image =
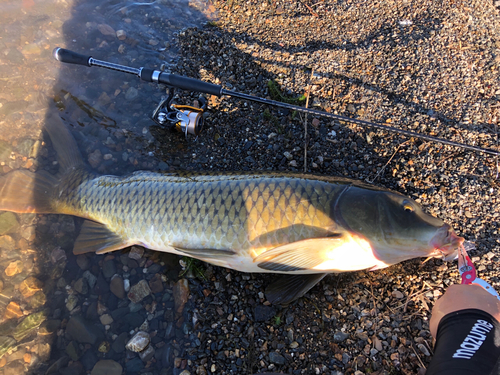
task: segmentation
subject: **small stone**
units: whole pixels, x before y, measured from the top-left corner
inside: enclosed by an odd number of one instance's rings
[[[63,250],[59,247],[55,248],[54,248],[51,253],[51,262],[54,264],[58,264],[63,262],[66,261],[67,257],[65,251]]]
[[[79,346],[75,341],[71,341],[66,347],[66,352],[70,358],[74,361],[76,361],[80,358],[81,354],[81,352],[79,348]]]
[[[161,276],[160,274],[155,274],[151,280],[150,279],[149,284],[152,294],[164,292],[163,291],[164,289],[162,281]]]
[[[152,359],[155,353],[155,352],[154,348],[150,345],[143,350],[144,351],[139,352],[139,356],[144,363],[145,361],[145,363]]]
[[[294,349],[298,347],[299,346],[298,342],[294,341],[290,344],[289,348],[290,347],[292,349]]]
[[[103,157],[104,160],[111,160],[113,156],[112,154],[108,153],[109,154],[104,154]]]
[[[143,247],[133,246],[132,247],[128,255],[128,257],[135,260],[139,260],[143,257],[144,251]]]
[[[401,292],[397,290],[393,290],[392,292],[392,296],[398,299],[400,299],[404,298],[403,292],[402,294]]]
[[[101,360],[97,362],[92,370],[91,375],[121,375],[123,370],[122,366],[117,362],[113,360]]]
[[[20,284],[19,289],[24,298],[26,299],[32,296],[43,288],[43,283],[39,280],[32,276],[27,278]]]
[[[25,363],[29,364],[31,363],[32,355],[29,353],[25,353],[23,357],[23,359]]]
[[[102,160],[102,154],[100,150],[98,149],[88,155],[88,161],[92,168],[97,168],[100,164]]]
[[[150,295],[151,291],[149,287],[148,283],[146,280],[142,280],[138,282],[138,283],[131,287],[130,291],[127,296],[133,303],[137,303],[147,296]],[[175,290],[175,285],[174,287],[174,292]]]
[[[139,93],[137,89],[133,87],[131,87],[126,91],[125,96],[125,98],[130,101],[134,99],[138,96]]]
[[[95,286],[97,281],[97,277],[94,275],[88,270],[84,272],[82,276],[86,279],[90,289],[93,289]]]
[[[175,283],[173,289],[173,293],[175,308],[177,314],[181,314],[188,299],[189,295],[189,287],[187,279],[182,279]]]
[[[72,294],[70,296],[69,294],[66,304],[66,308],[69,310],[67,311],[72,311],[76,306],[78,303],[78,298],[76,295]]]
[[[24,315],[18,303],[11,301],[7,306],[4,315],[4,319],[9,320],[7,319],[18,318]]]
[[[115,275],[111,280],[110,285],[110,289],[113,294],[117,297],[121,299],[123,299],[125,296],[124,282],[121,276],[117,275]]]
[[[126,349],[127,349],[134,352],[140,352],[142,351],[149,345],[150,341],[150,336],[147,332],[141,331],[139,331],[130,339],[126,345]]]
[[[17,326],[12,334],[15,340],[19,342],[28,336],[46,320],[46,314],[43,310],[42,312],[35,313],[28,316]]]
[[[320,124],[320,120],[316,118],[315,117],[312,121],[312,123],[313,127],[318,128]]]
[[[116,30],[116,35],[119,40],[125,40],[126,38],[126,32],[123,30],[118,30],[117,32]]]
[[[85,271],[89,269],[90,265],[90,262],[87,256],[83,254],[82,255],[78,255],[76,258],[76,261],[81,270]]]
[[[283,356],[276,352],[273,351],[269,353],[269,359],[271,363],[274,363],[280,365],[284,365],[285,363],[285,359]]]
[[[125,350],[125,346],[128,341],[128,333],[126,332],[122,332],[115,340],[112,345],[112,348],[115,353],[121,353]]]
[[[337,342],[341,342],[345,340],[349,337],[349,334],[341,331],[338,331],[334,333],[334,341]]]
[[[109,259],[104,261],[102,267],[102,271],[105,278],[109,278],[113,276],[116,272],[116,268],[115,263],[113,259]]]
[[[269,320],[274,316],[276,315],[276,311],[274,307],[270,306],[262,305],[257,305],[254,310],[254,315],[255,321],[260,322],[264,322]]]
[[[36,309],[42,306],[46,303],[47,299],[47,298],[44,292],[40,290],[32,297],[30,299],[28,302],[31,308]]]
[[[111,347],[110,346],[109,342],[105,341],[104,341],[99,345],[98,350],[101,353],[108,353]]]
[[[283,154],[288,160],[292,160],[293,159],[293,155],[289,152],[287,151]]]
[[[101,33],[102,34],[106,36],[115,36],[116,34],[115,30],[109,25],[105,24],[99,24],[97,27],[98,29]]]
[[[417,345],[421,352],[426,356],[430,356],[430,354],[428,350],[425,345],[421,343]]]
[[[4,212],[0,214],[0,236],[3,235],[7,234],[14,231],[19,225],[19,224],[15,215],[11,212]]]
[[[88,343],[93,345],[97,342],[98,338],[102,336],[102,332],[95,326],[91,323],[87,321],[81,316],[72,316],[69,321],[66,328],[66,333],[72,338],[76,341],[80,343]]]
[[[24,268],[24,265],[22,261],[18,260],[16,261],[10,262],[5,271],[6,276],[12,277],[13,276],[17,274],[22,272]]]
[[[109,325],[113,323],[113,318],[108,314],[104,314],[100,316],[100,320],[103,325]]]
[[[82,277],[83,278],[79,278],[75,283],[73,287],[79,294],[83,294],[84,295],[88,293],[88,283],[86,279]]]

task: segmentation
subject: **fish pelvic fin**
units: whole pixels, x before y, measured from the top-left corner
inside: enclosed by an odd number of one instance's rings
[[[42,171],[35,174],[27,170],[17,170],[9,172],[5,175],[0,177],[0,211],[8,211],[20,213],[56,213],[53,203],[53,196],[55,187],[58,183],[57,179],[47,172]]]
[[[365,241],[355,238],[347,234],[334,237],[316,238],[307,239],[287,244],[268,250],[257,256],[254,260],[259,268],[275,272],[281,272],[310,271],[319,273],[324,272],[340,272],[361,270],[370,268],[376,265],[380,266],[380,262],[374,254],[369,244]]]
[[[71,170],[84,167],[84,163],[76,142],[69,130],[62,121],[57,112],[52,111],[48,116],[46,120],[45,129],[49,135],[54,148],[57,153],[58,162],[60,166],[60,173],[64,174]]]
[[[76,255],[92,252],[99,254],[102,254],[116,250],[122,249],[132,244],[107,228],[104,224],[99,223],[88,220],[85,220],[82,226],[80,233],[75,242],[73,252]]]
[[[287,275],[281,276],[274,282],[267,287],[265,291],[265,295],[268,301],[272,304],[285,306],[296,300],[305,294],[325,277],[328,273],[317,273],[319,274],[297,275]]]

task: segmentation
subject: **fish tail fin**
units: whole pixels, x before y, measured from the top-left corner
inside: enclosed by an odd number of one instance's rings
[[[84,178],[84,174],[78,172],[71,174],[75,169],[83,168],[84,164],[75,140],[56,112],[52,112],[46,119],[45,129],[49,135],[57,154],[60,167],[59,175],[55,176],[45,171],[31,172],[27,170],[18,170],[12,171],[0,177],[0,211],[8,211],[20,213],[62,213],[57,210],[58,202],[57,190],[64,189],[64,185],[71,186],[69,182],[74,182],[75,178]],[[67,178],[72,181],[66,182]]]
[[[76,142],[74,138],[59,116],[56,112],[51,112],[46,119],[45,129],[49,135],[53,146],[57,154],[58,162],[60,166],[60,173],[63,174],[75,169],[84,167],[84,163]]]
[[[34,173],[27,170],[16,170],[0,177],[0,211],[8,211],[20,213],[56,213],[52,203],[52,198],[55,187],[59,181],[55,177],[46,172]]]

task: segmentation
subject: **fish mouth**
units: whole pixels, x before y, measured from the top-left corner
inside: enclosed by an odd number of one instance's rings
[[[441,228],[440,227],[435,235],[431,240],[429,244],[433,247],[434,251],[430,256],[438,257],[442,257],[446,260],[450,260],[454,259],[457,253],[457,249],[464,242],[464,238],[457,235],[453,230],[450,225],[444,224]]]

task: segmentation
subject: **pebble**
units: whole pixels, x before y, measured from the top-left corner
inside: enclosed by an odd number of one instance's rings
[[[21,282],[20,287],[19,285],[19,290],[25,299],[26,299],[34,295],[39,291],[40,291],[43,286],[42,282],[36,278],[32,276],[30,276]]]
[[[139,303],[140,301],[151,293],[148,282],[145,280],[141,280],[136,284],[131,287],[130,290],[127,295],[130,300],[134,303]]]
[[[145,250],[141,247],[136,246],[132,246],[128,256],[130,259],[139,260],[143,257],[144,251]]]
[[[140,352],[142,351],[149,345],[150,341],[150,337],[148,333],[147,332],[139,331],[130,339],[126,345],[126,348],[131,351],[136,352]]]
[[[18,260],[16,261],[10,262],[8,266],[6,267],[5,272],[6,276],[11,277],[22,272],[24,269],[24,264],[22,261]]]
[[[105,325],[109,325],[113,323],[114,320],[113,319],[110,314],[104,314],[100,316],[100,318],[101,324]]]
[[[122,366],[117,362],[113,360],[107,359],[103,360],[101,360],[96,363],[91,372],[91,375],[121,375],[123,370]]]
[[[98,339],[102,337],[102,332],[95,326],[90,322],[86,320],[82,317],[77,315],[78,316],[72,316],[68,322],[66,329],[66,333],[76,341],[80,343],[88,343],[94,345]]]
[[[184,307],[188,300],[190,291],[188,281],[187,279],[181,279],[174,284],[173,291],[173,295],[175,307],[176,314],[181,314],[184,308]]]
[[[112,277],[110,284],[110,289],[113,294],[117,297],[121,299],[125,298],[125,293],[124,282],[121,276],[117,275],[116,275]]]

